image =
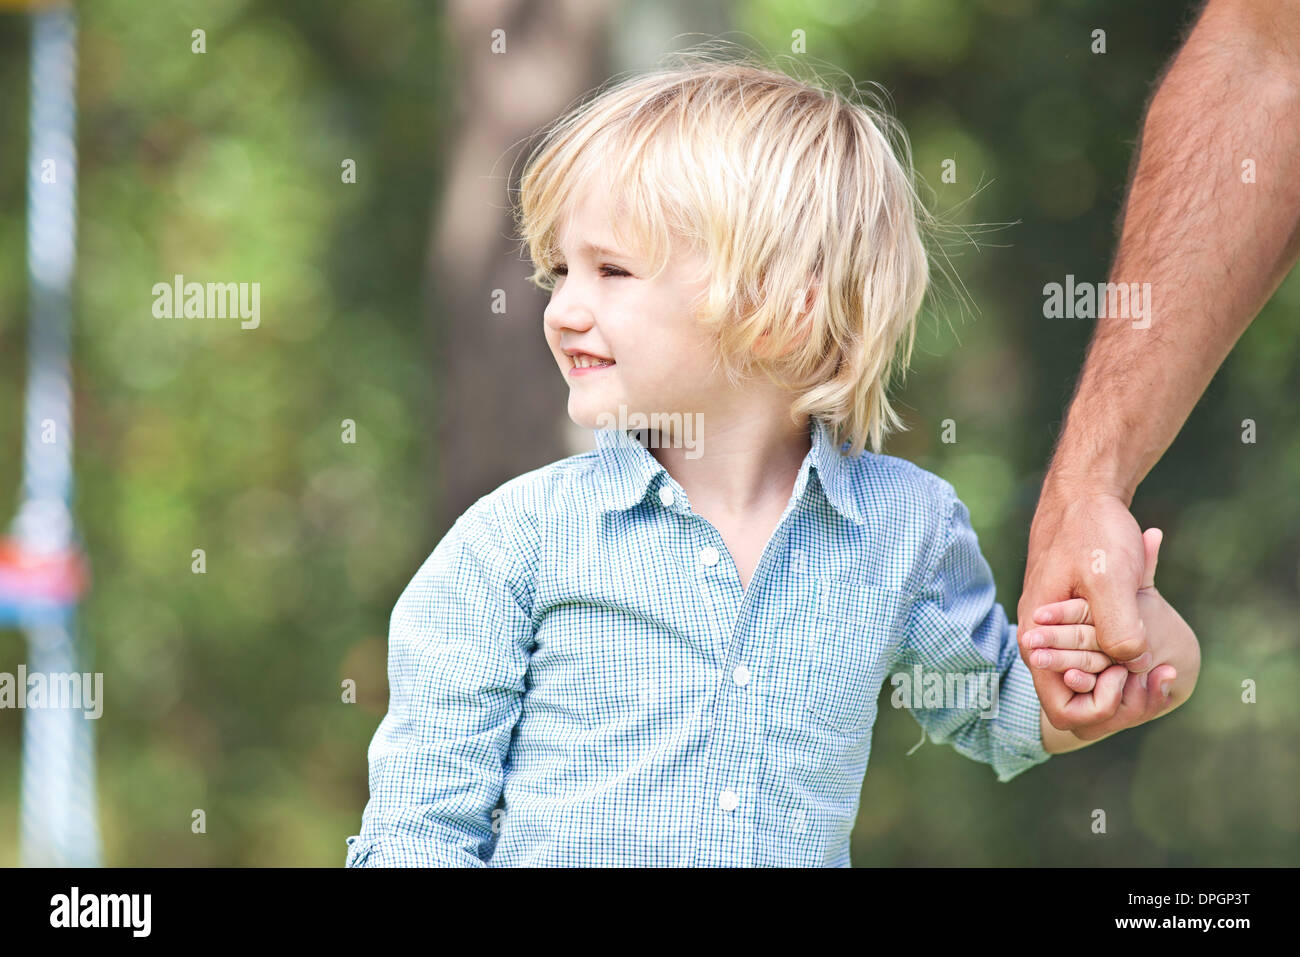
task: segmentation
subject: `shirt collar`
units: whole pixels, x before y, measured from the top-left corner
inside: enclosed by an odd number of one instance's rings
[[[632,433],[613,429],[596,429],[595,433],[597,457],[605,480],[602,492],[607,511],[622,511],[640,503],[652,486],[673,482],[666,470]],[[821,419],[812,416],[810,423],[811,447],[803,462],[792,495],[797,499],[804,494],[811,473],[815,473],[826,498],[839,514],[859,525],[864,525],[866,521],[856,501],[847,458],[834,446],[829,426]]]

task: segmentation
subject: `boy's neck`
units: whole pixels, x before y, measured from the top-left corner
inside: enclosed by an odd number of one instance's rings
[[[689,448],[671,447],[652,448],[650,452],[683,488],[697,510],[739,519],[746,515],[784,507],[789,499],[803,461],[811,447],[809,421],[806,416],[801,426],[791,423],[786,412],[787,405],[770,409],[757,407],[725,418],[715,414],[703,416],[702,454],[688,458]]]

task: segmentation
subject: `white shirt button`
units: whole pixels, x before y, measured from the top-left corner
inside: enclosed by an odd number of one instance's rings
[[[748,668],[743,664],[736,667],[733,673],[733,679],[736,685],[741,686],[747,685],[750,679],[750,673]]]
[[[669,507],[673,504],[674,498],[674,494],[671,488],[664,486],[659,491],[659,497],[661,502],[664,507]]]
[[[738,795],[732,790],[727,789],[720,792],[719,797],[719,805],[725,810],[730,811],[735,809],[739,803]]]
[[[701,551],[699,556],[702,564],[707,567],[713,567],[718,563],[720,555],[717,549],[712,546],[705,546]]]

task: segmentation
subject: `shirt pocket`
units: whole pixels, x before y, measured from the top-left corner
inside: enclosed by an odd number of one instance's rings
[[[898,626],[902,597],[900,591],[836,579],[824,579],[819,582],[814,617],[808,636],[806,680],[803,700],[806,711],[815,719],[845,734],[859,734],[869,730],[876,717],[877,701],[887,664],[898,641]]]

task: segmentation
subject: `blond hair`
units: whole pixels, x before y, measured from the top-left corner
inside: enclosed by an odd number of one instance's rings
[[[710,279],[699,316],[716,334],[718,362],[733,383],[759,372],[796,396],[789,411],[793,422],[808,414],[827,422],[837,447],[848,441],[855,457],[869,443],[876,453],[890,431],[905,428],[887,398],[891,378],[905,375],[915,339],[916,320],[929,281],[929,261],[919,230],[930,218],[917,196],[907,135],[885,110],[881,94],[847,97],[814,76],[807,82],[743,56],[718,58],[697,50],[676,54],[681,62],[618,82],[556,121],[533,152],[521,174],[516,227],[536,268],[529,280],[546,291],[554,288],[558,238],[579,189],[592,182],[609,196],[616,235],[648,253],[658,275],[668,263],[674,236],[703,252]]]

